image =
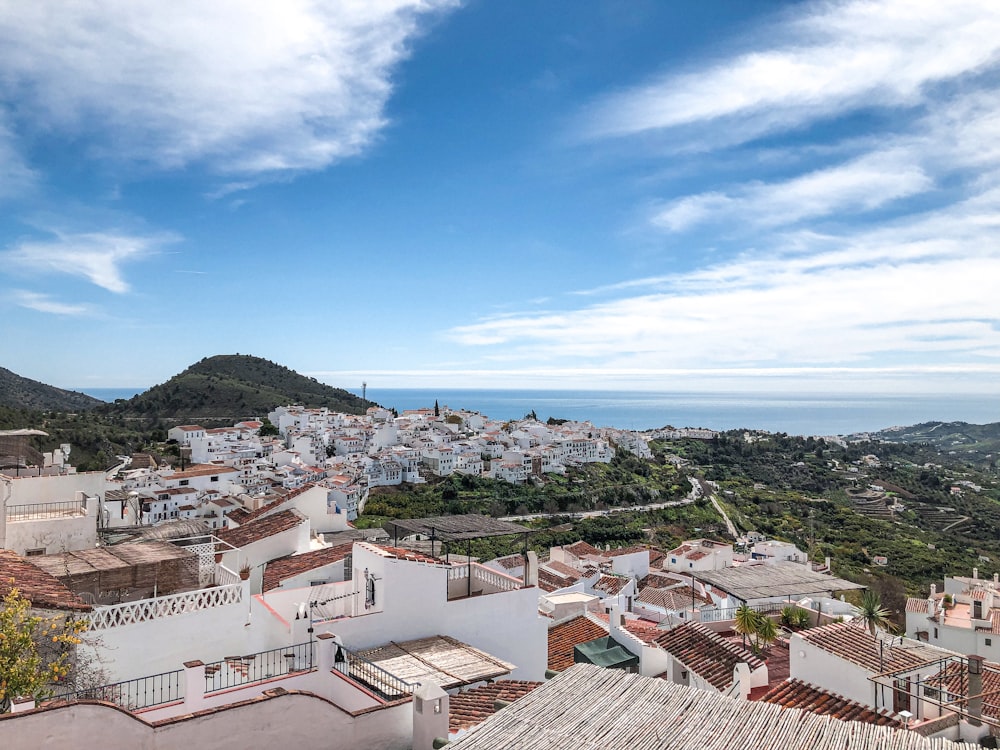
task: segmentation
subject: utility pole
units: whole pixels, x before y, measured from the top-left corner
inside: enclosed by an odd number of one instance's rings
[[[367,383],[363,381],[362,386],[363,412],[367,412],[366,389]]]

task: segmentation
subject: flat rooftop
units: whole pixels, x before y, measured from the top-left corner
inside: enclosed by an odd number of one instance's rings
[[[786,561],[753,565],[744,565],[711,571],[693,572],[695,579],[724,591],[739,600],[746,601],[779,597],[798,597],[867,588],[863,585],[811,570],[810,566]]]

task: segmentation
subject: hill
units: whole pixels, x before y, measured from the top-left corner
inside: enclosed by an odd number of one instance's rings
[[[958,455],[973,463],[993,463],[1000,452],[1000,422],[980,425],[963,422],[928,422],[910,426],[889,428],[873,434],[872,438],[891,443],[916,443],[929,445],[941,452],[950,455]]]
[[[0,366],[0,406],[16,409],[69,412],[90,410],[102,404],[100,400],[82,393],[62,389],[20,376]]]
[[[239,354],[215,356],[203,359],[167,381],[128,400],[119,400],[101,410],[112,416],[131,419],[142,418],[167,422],[195,422],[209,426],[218,423],[228,424],[256,416],[264,416],[279,405],[295,403],[314,408],[325,407],[338,411],[360,414],[363,409],[362,399],[345,390],[329,386],[265,359]]]

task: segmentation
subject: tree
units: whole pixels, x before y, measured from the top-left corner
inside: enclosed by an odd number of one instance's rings
[[[275,436],[279,435],[279,429],[265,417],[262,421],[262,425],[259,429],[258,433],[260,437]]]
[[[440,412],[438,400],[436,398],[434,405],[434,414],[435,418],[440,416]]]
[[[748,604],[744,603],[736,610],[734,620],[734,630],[743,636],[743,647],[746,648],[746,637],[755,633],[757,625],[758,613],[749,606]]]
[[[862,595],[861,603],[858,607],[858,618],[869,630],[873,636],[877,629],[889,630],[891,626],[889,618],[890,613],[883,605],[877,593],[867,589]]]
[[[755,632],[757,649],[764,652],[777,638],[777,627],[774,621],[768,616],[758,614],[757,622]]]
[[[0,713],[7,713],[14,698],[29,697],[39,700],[52,694],[54,684],[66,679],[70,670],[69,660],[71,647],[80,643],[79,633],[84,629],[84,622],[61,617],[46,618],[32,613],[30,602],[22,596],[11,579],[11,587],[0,601]]]

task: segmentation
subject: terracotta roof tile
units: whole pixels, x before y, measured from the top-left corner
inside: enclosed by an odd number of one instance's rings
[[[559,561],[547,561],[541,566],[563,577],[569,578],[575,581],[581,577],[581,572],[571,566]]]
[[[927,662],[947,656],[950,652],[907,639],[906,645],[898,645],[896,637],[886,639],[886,645],[880,648],[880,640],[863,627],[852,623],[834,623],[808,630],[800,634],[804,640],[827,652],[876,674],[884,672],[900,670],[918,666]]]
[[[791,679],[777,685],[761,698],[762,702],[772,703],[787,708],[803,709],[818,715],[829,716],[842,720],[850,720],[879,725],[900,726],[898,722],[886,711],[878,713],[867,706],[839,695],[827,691],[796,679]]]
[[[475,726],[496,712],[495,701],[511,702],[534,690],[541,682],[509,680],[499,680],[493,683],[477,687],[450,697],[449,706],[449,729],[452,733]]]
[[[701,605],[711,603],[709,599],[693,590],[688,586],[664,588],[645,587],[641,590],[637,598],[640,602],[672,611],[685,611]]]
[[[581,615],[549,627],[548,636],[548,670],[561,671],[573,665],[574,661],[574,646],[608,635],[609,628],[600,624],[585,616]]]
[[[912,598],[907,598],[905,611],[913,613],[929,613],[929,608],[928,602],[926,599]]]
[[[263,579],[263,591],[268,591],[280,586],[282,581],[302,574],[311,570],[341,562],[353,551],[353,541],[343,544],[277,559],[270,562],[265,567]]]
[[[762,660],[737,644],[732,643],[700,623],[687,623],[663,633],[654,640],[656,644],[673,655],[676,659],[721,691],[727,689],[733,682],[734,668],[738,663],[746,662],[753,672],[764,664]]]
[[[539,588],[546,592],[552,592],[569,586],[576,582],[575,580],[569,579],[552,572],[543,567],[539,567],[538,575],[539,577]]]
[[[78,611],[91,611],[92,607],[84,602],[81,598],[52,575],[12,551],[0,549],[0,596],[6,595],[10,590],[12,580],[14,587],[18,588],[22,596],[29,600],[33,608]]]
[[[606,593],[610,595],[616,595],[629,583],[631,579],[626,577],[611,575],[602,575],[600,579],[593,585],[595,589]]]
[[[586,555],[603,556],[606,554],[605,553],[589,544],[583,541],[578,541],[569,545],[565,545],[563,548],[579,558]]]
[[[236,468],[224,465],[206,464],[195,464],[182,471],[177,471],[172,474],[163,477],[164,481],[179,479],[195,478],[196,477],[239,472]]]
[[[235,547],[243,547],[271,536],[287,531],[307,522],[307,518],[294,509],[288,509],[263,518],[256,519],[238,527],[219,530],[215,535],[220,539]]]

